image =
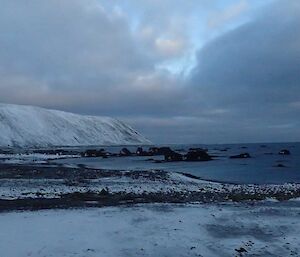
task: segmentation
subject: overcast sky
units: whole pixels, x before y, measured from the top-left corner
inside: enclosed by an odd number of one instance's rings
[[[33,0],[0,0],[0,102],[34,105],[85,114],[117,117],[129,123],[155,143],[207,143],[300,141],[300,0],[104,0],[53,0],[49,1]]]

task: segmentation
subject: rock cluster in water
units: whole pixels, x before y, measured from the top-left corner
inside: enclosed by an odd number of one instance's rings
[[[81,157],[119,157],[140,156],[144,157],[149,156],[164,156],[164,161],[168,162],[175,161],[208,161],[213,159],[207,152],[207,150],[199,148],[190,148],[187,153],[183,154],[173,150],[169,147],[149,147],[148,151],[143,149],[142,147],[138,147],[135,152],[128,150],[130,149],[123,147],[118,154],[106,152],[104,149],[96,150],[87,150],[81,153]]]

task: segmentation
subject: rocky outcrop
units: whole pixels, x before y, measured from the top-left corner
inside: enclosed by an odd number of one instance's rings
[[[205,150],[201,149],[192,149],[194,150],[190,150],[185,156],[185,160],[188,161],[208,161],[212,159],[210,155]]]

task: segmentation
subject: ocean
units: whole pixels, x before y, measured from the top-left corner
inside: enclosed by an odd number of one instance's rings
[[[194,148],[198,147],[208,149],[208,153],[214,156],[213,161],[201,162],[168,162],[158,163],[148,159],[163,160],[164,156],[146,157],[113,157],[104,159],[100,157],[90,158],[83,158],[55,160],[56,163],[68,165],[77,165],[82,164],[88,167],[115,170],[145,170],[154,169],[175,172],[189,173],[202,179],[206,180],[230,183],[247,184],[271,184],[300,183],[300,143],[256,143],[254,144],[231,144],[205,145],[201,144],[183,145],[164,145],[180,152],[185,152],[190,148]],[[244,159],[231,159],[228,157],[241,153],[249,153],[252,158]],[[118,153],[122,147],[98,147],[110,152]],[[284,148],[290,151],[291,155],[281,155],[277,154]],[[128,150],[135,151],[137,147],[129,146]],[[146,151],[148,146],[143,146]]]

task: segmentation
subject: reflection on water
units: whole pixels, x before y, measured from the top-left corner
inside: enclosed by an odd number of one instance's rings
[[[146,157],[117,157],[104,159],[100,158],[84,158],[59,160],[55,162],[66,164],[83,164],[89,167],[107,169],[136,170],[159,169],[170,171],[182,172],[189,173],[207,180],[213,180],[225,182],[240,183],[256,183],[260,184],[269,183],[278,183],[295,182],[300,183],[300,143],[287,143],[285,144],[246,144],[224,145],[170,145],[172,149],[188,150],[191,147],[202,147],[207,148],[210,154],[216,156],[215,160],[207,162],[179,162],[157,163],[148,160],[149,158],[158,160],[162,160],[164,156]],[[229,159],[230,155],[240,154],[247,151],[253,157],[249,159]],[[291,155],[287,156],[277,155],[281,149],[290,149]],[[112,152],[119,152],[120,147],[105,147],[106,150]],[[135,147],[127,147],[134,152]],[[284,167],[275,167],[279,164],[286,166]],[[223,149],[229,149],[226,151]]]

